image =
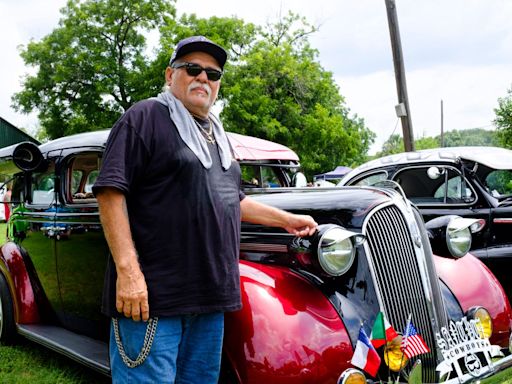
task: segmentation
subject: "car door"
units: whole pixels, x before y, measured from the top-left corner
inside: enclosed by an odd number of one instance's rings
[[[457,215],[463,217],[485,220],[486,225],[483,230],[473,235],[472,251],[477,257],[487,258],[487,244],[489,240],[491,212],[489,203],[474,184],[472,179],[463,174],[456,164],[438,164],[425,164],[402,167],[393,174],[392,179],[400,184],[406,195],[420,210],[425,221],[444,215]]]
[[[54,238],[55,234],[56,192],[55,158],[50,158],[47,169],[43,171],[20,174],[15,178],[12,193],[12,214],[8,229],[8,236],[22,247],[29,254],[26,262],[32,264],[34,268],[29,268],[34,283],[40,287],[43,295],[38,295],[38,302],[39,312],[43,321],[53,322],[62,315],[62,305],[58,285],[58,278],[56,266]]]
[[[59,288],[62,299],[63,319],[64,326],[72,331],[105,341],[108,335],[108,319],[101,314],[101,301],[105,270],[109,252],[100,224],[98,207],[96,199],[92,193],[91,188],[98,174],[101,160],[101,152],[85,151],[71,154],[61,162],[59,171],[62,182],[61,189],[61,201],[56,214],[56,224],[63,231],[63,235],[59,239],[55,238],[56,244],[56,264],[59,276]]]

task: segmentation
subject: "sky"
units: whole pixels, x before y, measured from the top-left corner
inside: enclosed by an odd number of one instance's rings
[[[395,0],[398,18],[414,138],[440,135],[441,123],[441,99],[443,103],[443,123],[445,131],[475,128],[493,129],[494,110],[498,105],[498,98],[505,97],[512,83],[512,0]],[[369,153],[378,152],[392,133],[403,133],[394,108],[398,101],[385,0],[263,0],[253,1],[229,0],[177,0],[176,5],[178,15],[194,13],[201,17],[219,16],[226,17],[235,16],[260,25],[275,21],[290,10],[303,16],[311,23],[319,27],[319,31],[311,36],[310,44],[319,51],[318,59],[323,68],[332,73],[351,115],[363,118],[367,127],[377,135]],[[31,39],[38,41],[57,27],[61,8],[66,4],[66,0],[0,0],[0,45],[2,49],[0,64],[0,116],[18,127],[25,127],[30,133],[38,129],[37,114],[24,115],[11,108],[11,95],[21,90],[21,81],[26,73],[34,73],[34,69],[26,67],[19,55],[18,46],[27,44]]]

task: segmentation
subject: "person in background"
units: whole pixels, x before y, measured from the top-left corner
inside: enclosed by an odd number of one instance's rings
[[[10,204],[12,193],[11,183],[7,183],[6,186],[6,191],[4,195],[3,201],[4,207],[4,215],[6,223],[9,220],[11,212],[11,204]]]
[[[111,253],[106,275],[102,311],[112,318],[110,352],[113,383],[187,383],[216,384],[219,376],[225,312],[241,309],[239,263],[240,220],[281,228],[297,236],[313,235],[318,224],[309,216],[292,214],[260,203],[244,195],[240,188],[241,175],[238,163],[232,156],[228,140],[220,122],[210,111],[218,95],[227,53],[223,48],[203,36],[193,36],[178,42],[166,69],[164,90],[156,97],[136,103],[115,123],[108,140],[100,173],[93,188],[99,204],[101,221]]]

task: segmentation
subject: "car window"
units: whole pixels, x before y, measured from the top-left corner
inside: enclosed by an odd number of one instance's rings
[[[92,191],[92,187],[98,176],[101,163],[100,153],[84,153],[71,157],[67,163],[68,165],[66,174],[69,176],[66,184],[68,188],[66,195],[67,200],[71,203],[83,204],[86,203],[95,203],[96,199]]]
[[[280,187],[282,186],[278,176],[277,176],[273,167],[269,167],[263,166],[261,168],[262,183],[263,187],[267,188]]]
[[[485,185],[493,196],[498,198],[503,196],[512,195],[512,170],[495,170],[490,172],[485,179]]]
[[[472,190],[462,183],[462,177],[458,175],[450,178],[447,182],[442,184],[436,191],[434,194],[434,198],[442,198],[446,197],[447,202],[464,202],[473,198],[473,194]]]
[[[450,167],[437,167],[438,173],[429,175],[429,171],[430,166],[420,167],[413,167],[402,170],[395,176],[395,180],[399,183],[407,197],[414,203],[419,205],[426,204],[454,204],[469,203],[475,199],[475,195],[468,183],[463,183],[462,175],[457,169]]]
[[[277,167],[255,164],[240,164],[241,171],[242,185],[243,188],[263,188],[282,187],[287,186],[280,180],[278,172],[282,171]]]
[[[83,175],[83,171],[79,170],[72,170],[71,186],[71,190],[73,193],[77,193],[79,190],[80,186],[80,182],[82,179]]]
[[[261,178],[260,173],[259,166],[254,165],[240,164],[241,172],[241,179],[242,187],[251,188],[255,188],[260,186],[260,180]]]
[[[381,173],[377,173],[366,176],[363,178],[358,180],[354,183],[350,183],[350,185],[361,186],[370,186],[376,183],[387,179],[387,175],[386,172],[379,172]]]
[[[44,172],[36,172],[32,173],[31,178],[31,188],[30,186],[31,199],[30,203],[34,205],[38,205],[49,206],[54,202],[55,198],[55,181],[54,168],[53,164]]]

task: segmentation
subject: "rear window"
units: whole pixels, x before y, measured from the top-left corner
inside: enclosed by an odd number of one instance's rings
[[[485,180],[485,185],[488,190],[493,196],[498,198],[512,195],[512,170],[495,170],[488,174]]]

